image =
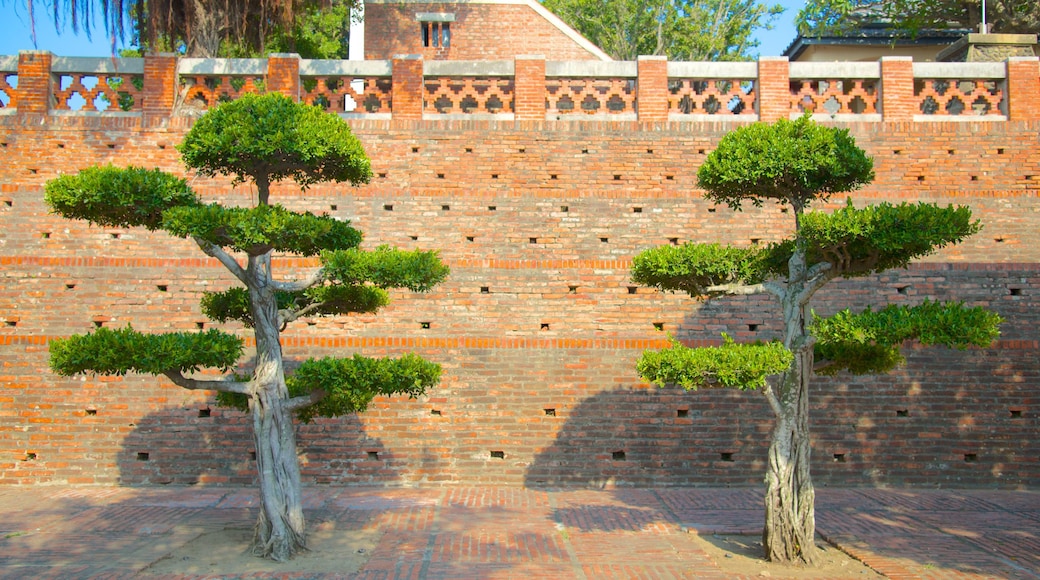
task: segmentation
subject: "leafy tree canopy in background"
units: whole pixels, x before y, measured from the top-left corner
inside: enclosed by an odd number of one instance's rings
[[[922,30],[935,29],[969,29],[977,32],[982,21],[982,0],[817,0],[808,2],[795,18],[799,34],[806,36],[819,36],[847,34],[861,27],[879,24],[914,35]],[[1040,3],[1035,0],[985,0],[986,10],[986,22],[991,33],[1040,33]]]
[[[664,55],[674,61],[727,61],[752,59],[758,44],[752,37],[756,29],[770,29],[774,20],[784,9],[779,5],[769,5],[757,0],[544,0],[545,6],[616,60],[633,60],[642,55]]]
[[[90,39],[95,18],[100,18],[105,32],[110,38],[114,53],[117,42],[124,41],[144,52],[175,52],[197,57],[241,57],[260,56],[273,52],[295,52],[306,58],[345,58],[350,16],[360,5],[360,0],[24,0],[34,35],[37,17],[49,15],[59,34],[68,26],[75,33],[83,32]]]

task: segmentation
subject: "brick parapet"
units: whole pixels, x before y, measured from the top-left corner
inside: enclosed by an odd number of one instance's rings
[[[545,96],[546,62],[544,56],[538,55],[517,56],[514,60],[514,72],[515,76],[514,85],[514,108],[515,118],[518,123],[528,121],[545,121]]]
[[[1007,61],[1008,118],[1015,121],[1033,121],[1040,120],[1040,57],[1011,57]]]
[[[886,122],[898,122],[912,120],[917,112],[914,96],[914,85],[913,62],[910,57],[882,57],[881,62],[881,112]]]
[[[637,105],[638,119],[642,122],[667,122],[669,113],[668,108],[668,81],[667,58],[663,56],[640,56],[637,61],[638,72],[637,83]]]
[[[787,57],[763,57],[758,60],[758,112],[759,120],[766,122],[772,122],[789,117],[791,112],[790,82],[789,63]]]
[[[300,72],[300,56],[296,54],[283,54],[279,53],[269,55],[267,62],[267,91],[281,94],[299,102],[301,93]]]
[[[409,121],[422,119],[424,105],[423,58],[419,55],[398,55],[392,61],[392,113],[395,121]]]
[[[24,51],[19,54],[18,69],[18,105],[17,110],[19,114],[45,114],[49,112],[52,106],[53,96],[53,78],[51,72],[51,64],[54,57],[49,51]]]
[[[177,56],[172,54],[149,55],[144,60],[143,93],[143,112],[147,122],[155,120],[160,122],[168,119],[172,116],[176,97],[177,83]]]

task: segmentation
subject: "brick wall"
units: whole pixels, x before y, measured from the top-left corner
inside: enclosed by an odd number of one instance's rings
[[[420,54],[429,60],[500,60],[526,54],[541,54],[552,60],[599,60],[598,56],[578,43],[527,4],[463,3],[367,3],[365,15],[365,58],[371,60],[391,59],[400,54]],[[450,48],[424,47],[419,23],[416,19],[416,13],[453,13],[456,19],[450,23],[451,37]]]
[[[632,368],[642,349],[664,346],[665,333],[707,344],[726,332],[742,340],[771,339],[781,328],[767,297],[741,297],[703,303],[634,286],[627,277],[633,255],[655,245],[698,240],[750,245],[780,239],[791,232],[791,217],[774,205],[735,213],[702,200],[695,186],[696,169],[734,122],[667,120],[649,88],[663,88],[663,61],[645,58],[639,62],[640,121],[545,121],[536,105],[545,98],[530,89],[546,76],[544,60],[519,59],[516,121],[422,120],[419,59],[394,61],[394,119],[350,120],[372,160],[374,179],[367,187],[315,186],[303,194],[286,185],[275,186],[275,199],[291,208],[348,218],[366,233],[366,244],[437,249],[453,271],[447,282],[424,296],[395,292],[392,305],[378,314],[298,321],[286,331],[285,350],[290,359],[361,352],[376,356],[415,351],[445,366],[444,382],[419,401],[378,399],[366,414],[299,426],[306,481],[350,484],[759,485],[771,414],[757,393],[660,389],[641,383]],[[211,398],[150,377],[55,377],[47,368],[47,340],[128,323],[143,331],[190,330],[211,324],[197,311],[200,292],[231,285],[230,275],[187,242],[136,229],[98,228],[48,215],[41,189],[46,180],[96,163],[137,164],[184,173],[175,149],[192,119],[170,116],[172,82],[146,83],[143,115],[49,114],[45,53],[21,63],[26,90],[15,113],[0,115],[0,454],[0,483],[248,483],[254,478],[248,422],[240,413],[216,408]],[[970,205],[985,227],[981,234],[905,270],[830,285],[813,304],[819,312],[936,298],[989,306],[1009,320],[993,348],[963,352],[907,346],[908,367],[886,376],[819,379],[813,392],[814,474],[823,485],[871,485],[1035,487],[1040,484],[1040,409],[1037,404],[1040,273],[1040,124],[1032,114],[1038,71],[1036,59],[1014,64],[1011,98],[1009,121],[916,121],[896,90],[886,91],[885,120],[842,123],[876,162],[877,180],[852,196],[855,203],[921,201]],[[188,176],[205,199],[248,206],[254,197],[248,187],[228,188],[224,181]],[[268,79],[271,90],[292,89],[294,59],[283,58]],[[913,86],[904,62],[882,62],[886,87]],[[783,95],[784,63],[767,61],[762,91]],[[145,76],[169,78],[173,60],[146,61]],[[284,274],[315,266],[313,261],[283,257],[275,265]],[[764,118],[783,116],[783,107],[769,105],[759,111]]]

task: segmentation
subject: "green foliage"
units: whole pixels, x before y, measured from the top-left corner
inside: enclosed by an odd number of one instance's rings
[[[801,36],[855,36],[859,28],[882,25],[911,38],[923,30],[958,28],[977,31],[982,15],[981,0],[814,0],[807,3],[799,12],[795,22]],[[1028,0],[985,0],[987,23],[992,33],[1036,33],[1040,26],[1040,3]]]
[[[694,297],[706,295],[709,287],[735,283],[752,284],[762,281],[762,259],[766,251],[759,248],[739,248],[710,244],[686,243],[680,246],[665,245],[643,251],[634,258],[631,277],[633,282],[663,290],[685,292]]]
[[[449,268],[441,262],[436,251],[404,251],[385,246],[379,246],[374,251],[352,250],[322,252],[320,258],[326,273],[326,278],[347,285],[359,286],[368,282],[380,288],[405,288],[415,292],[425,292],[443,281],[450,272]]]
[[[441,374],[441,366],[425,360],[415,354],[407,354],[398,359],[384,358],[371,358],[355,355],[351,358],[334,358],[312,359],[303,363],[286,381],[291,396],[300,396],[323,390],[327,395],[316,404],[300,409],[297,416],[307,423],[315,417],[333,417],[364,411],[376,395],[407,395],[412,398],[423,395],[427,389],[437,384]]]
[[[141,226],[151,230],[162,228],[162,212],[170,208],[196,206],[199,202],[186,181],[156,169],[152,170],[135,167],[121,169],[110,165],[87,168],[75,175],[63,175],[47,183],[45,187],[45,201],[52,211],[68,219],[83,219],[96,225],[114,227],[128,227]]]
[[[85,335],[74,335],[64,339],[55,339],[50,342],[50,367],[58,375],[69,376],[87,372],[102,375],[123,375],[129,372],[158,375],[171,370],[177,370],[184,373],[195,372],[202,368],[215,368],[225,371],[233,367],[242,355],[242,339],[215,329],[195,333],[183,332],[159,334],[143,334],[128,327],[114,331],[103,327]]]
[[[633,60],[642,55],[665,55],[673,61],[749,60],[759,43],[753,38],[756,30],[772,28],[771,24],[783,10],[782,5],[768,5],[758,0],[545,0],[545,6],[616,60]]]
[[[848,130],[822,126],[814,122],[806,115],[794,121],[783,119],[771,124],[760,122],[745,126],[725,135],[698,171],[699,186],[706,190],[706,198],[738,210],[744,200],[759,206],[766,199],[793,205],[800,210],[816,199],[826,199],[833,193],[851,191],[873,180],[873,161],[856,144]]]
[[[981,230],[979,220],[973,221],[970,208],[963,206],[940,207],[934,204],[922,203],[893,205],[884,203],[860,209],[854,208],[850,199],[845,207],[833,213],[811,212],[802,216],[798,235],[806,241],[808,260],[810,264],[826,261],[831,263],[842,276],[853,277],[905,266],[913,259],[927,255],[942,247],[958,243]]]
[[[372,313],[389,304],[389,295],[384,289],[372,286],[322,285],[298,292],[275,292],[279,310],[297,312],[315,304],[321,305],[307,313],[311,316],[325,316],[352,313]],[[234,320],[241,322],[247,327],[252,327],[254,323],[249,308],[249,292],[243,287],[234,287],[225,291],[215,292],[205,292],[201,300],[201,311],[209,318],[219,322]]]
[[[766,385],[766,377],[787,371],[793,360],[793,355],[779,342],[748,344],[737,344],[728,336],[723,334],[724,344],[718,347],[689,348],[674,340],[670,348],[659,351],[645,351],[637,364],[637,371],[643,379],[661,386],[676,384],[687,390],[694,390],[700,387],[716,386],[746,390],[760,388]]]
[[[328,114],[318,107],[294,102],[290,98],[274,93],[262,95],[248,94],[212,109],[195,123],[178,148],[187,166],[206,176],[223,175],[233,176],[236,183],[249,179],[273,182],[288,178],[294,179],[301,187],[324,181],[349,182],[355,185],[368,182],[371,177],[370,163],[358,139],[352,134],[348,124],[334,114]]]
[[[842,370],[858,374],[886,372],[904,362],[898,348],[905,340],[916,340],[925,345],[941,345],[960,350],[971,346],[988,347],[999,335],[999,325],[1003,322],[1000,316],[981,307],[966,307],[960,302],[946,303],[927,301],[917,306],[890,305],[878,311],[868,309],[856,315],[847,309],[827,318],[814,317],[811,332],[817,339],[815,353],[818,358],[832,363],[821,369],[821,374],[834,374]]]
[[[343,250],[358,247],[363,235],[347,223],[328,216],[316,216],[308,212],[304,213],[293,212],[278,205],[262,205],[252,208],[230,208],[215,204],[170,209],[164,216],[163,229],[175,236],[198,238],[223,247],[227,247],[253,255],[260,255],[272,250],[313,257],[324,250]]]
[[[347,43],[351,14],[351,3],[335,2],[330,5],[316,6],[309,6],[295,14],[296,21],[291,30],[279,30],[268,40],[267,52],[296,53],[305,59],[346,59],[348,55],[348,47]]]

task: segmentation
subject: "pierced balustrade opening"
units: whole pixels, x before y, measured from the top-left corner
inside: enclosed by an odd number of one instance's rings
[[[1006,107],[1005,94],[1000,80],[936,79],[919,78],[914,81],[914,92],[920,114],[942,116],[980,116],[1003,115]]]
[[[512,77],[498,77],[482,76],[480,77],[451,77],[429,78],[424,80],[425,95],[424,104],[425,110],[442,114],[487,114],[514,113],[514,83]]]
[[[877,114],[879,79],[801,79],[791,81],[790,88],[793,111],[835,115],[843,114],[854,115]]]
[[[636,79],[614,78],[587,78],[581,79],[547,78],[545,82],[546,90],[546,106],[548,114],[559,115],[607,115],[634,114],[636,110]]]
[[[755,82],[749,79],[669,79],[668,84],[668,113],[710,115],[754,115],[756,95]]]

